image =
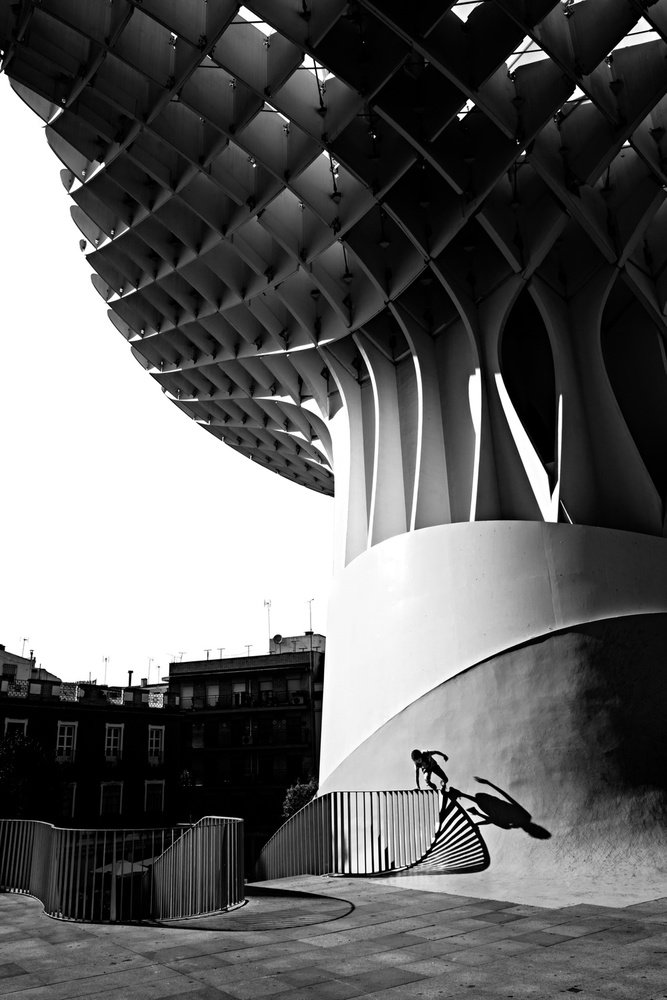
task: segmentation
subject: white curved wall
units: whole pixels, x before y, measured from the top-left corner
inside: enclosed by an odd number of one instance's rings
[[[430,527],[391,538],[361,554],[339,574],[330,599],[320,779],[321,790],[327,791],[327,777],[357,747],[388,720],[437,685],[486,658],[547,633],[583,623],[616,617],[667,611],[667,539],[596,527],[512,521],[488,521]]]

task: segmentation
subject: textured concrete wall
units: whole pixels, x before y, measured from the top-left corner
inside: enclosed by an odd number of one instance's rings
[[[638,534],[591,527],[541,523],[496,521],[436,526],[389,539],[360,555],[338,576],[330,604],[320,781],[328,789],[330,774],[356,747],[404,708],[446,680],[488,658],[520,644],[578,624],[636,614],[667,612],[667,540]]]
[[[501,785],[553,834],[551,841],[532,840],[525,832],[484,828],[494,863],[512,867],[534,863],[576,872],[583,864],[611,863],[618,866],[661,864],[667,841],[667,670],[667,541],[608,529],[522,522],[488,522],[427,529],[384,542],[353,562],[341,576],[333,600],[328,652],[321,779],[321,791],[413,787],[412,748],[442,749],[452,758],[446,768],[452,785],[470,793],[492,791],[475,783],[475,774]]]
[[[329,777],[325,787],[413,787],[415,774],[409,754],[413,746],[444,750],[451,758],[445,766],[451,785],[469,793],[498,793],[475,782],[475,776],[485,777],[511,794],[552,836],[550,840],[531,839],[524,831],[482,827],[494,866],[506,869],[534,868],[569,873],[606,866],[629,877],[638,869],[665,868],[667,853],[667,673],[664,668],[667,639],[667,613],[594,622],[539,639],[491,658],[441,684],[401,711],[368,739]]]

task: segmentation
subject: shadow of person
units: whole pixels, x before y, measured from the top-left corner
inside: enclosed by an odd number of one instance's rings
[[[506,792],[488,780],[475,776],[475,780],[482,784],[488,785],[505,797],[501,798],[486,792],[479,792],[472,796],[450,787],[449,794],[450,799],[469,799],[475,803],[477,808],[468,808],[469,814],[481,817],[476,826],[488,824],[504,829],[522,829],[530,836],[537,839],[548,839],[552,836],[548,830],[532,822],[531,814]]]

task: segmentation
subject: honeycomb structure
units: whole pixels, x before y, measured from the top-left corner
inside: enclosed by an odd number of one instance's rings
[[[260,464],[318,492],[332,494],[334,454],[345,529],[343,562],[391,535],[423,526],[478,519],[561,520],[663,535],[667,466],[667,380],[664,345],[667,298],[667,0],[496,0],[450,3],[439,0],[251,0],[245,6],[222,0],[0,0],[2,65],[17,93],[45,122],[98,291],[134,355],[180,409],[219,439]]]

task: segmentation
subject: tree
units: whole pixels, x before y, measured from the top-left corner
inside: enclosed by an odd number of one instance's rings
[[[291,816],[312,800],[315,796],[318,790],[318,781],[311,775],[307,782],[298,781],[287,789],[286,796],[283,804],[282,815],[287,818]]]

